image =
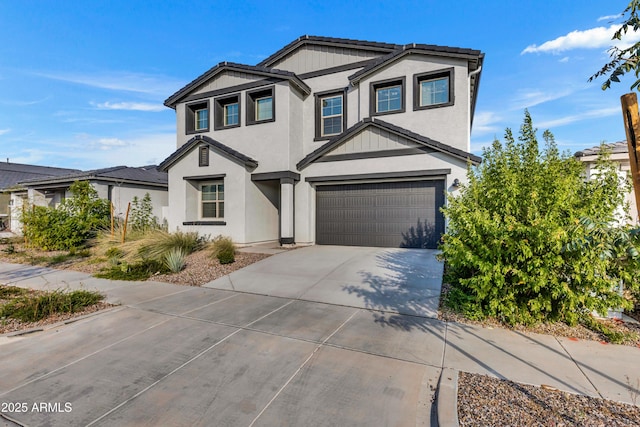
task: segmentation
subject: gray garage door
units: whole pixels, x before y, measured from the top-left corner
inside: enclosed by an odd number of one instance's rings
[[[439,209],[444,203],[444,181],[440,180],[426,181],[394,182],[335,185],[321,185],[316,188],[316,242],[320,244],[386,247],[417,247],[436,248],[441,235],[444,231],[444,218]]]

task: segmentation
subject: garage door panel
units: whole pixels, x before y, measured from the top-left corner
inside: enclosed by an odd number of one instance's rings
[[[391,182],[360,184],[317,186],[316,239],[318,244],[394,247],[406,247],[413,227],[415,231],[418,222],[430,231],[425,247],[435,248],[440,237],[444,230],[444,219],[439,209],[444,203],[444,182],[440,180],[432,181]]]

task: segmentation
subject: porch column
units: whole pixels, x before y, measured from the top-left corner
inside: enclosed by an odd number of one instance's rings
[[[281,245],[286,244],[294,244],[294,186],[295,182],[293,178],[284,177],[280,179],[280,236],[279,240]]]

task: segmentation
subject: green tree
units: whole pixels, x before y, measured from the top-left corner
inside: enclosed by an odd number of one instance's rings
[[[550,131],[544,131],[544,148],[540,150],[530,114],[526,111],[517,142],[510,129],[506,130],[505,143],[496,140],[491,147],[484,150],[482,163],[474,169],[468,169],[468,184],[462,187],[459,196],[449,198],[444,212],[449,222],[448,230],[443,239],[442,252],[448,267],[447,280],[453,285],[447,301],[451,307],[476,318],[492,316],[508,323],[530,323],[548,320],[560,320],[572,324],[594,309],[603,312],[608,308],[627,304],[616,290],[620,282],[631,289],[638,286],[632,279],[630,264],[637,265],[637,254],[616,249],[608,260],[602,256],[605,252],[594,237],[594,227],[579,226],[587,221],[599,224],[616,224],[616,213],[629,186],[621,185],[615,165],[603,159],[598,164],[598,172],[589,180],[584,180],[585,166],[568,154],[560,154]],[[606,243],[616,248],[616,233],[629,234],[627,230],[601,226],[600,231],[607,236]]]
[[[620,78],[627,73],[633,71],[636,77],[635,81],[630,88],[632,90],[636,89],[640,90],[640,42],[637,42],[631,46],[626,48],[620,48],[616,46],[612,46],[609,50],[611,61],[606,64],[597,72],[589,78],[589,82],[602,76],[608,76],[602,86],[603,91],[610,88],[612,82],[620,82]],[[640,4],[640,0],[632,0],[622,13],[623,21],[620,27],[613,35],[612,41],[619,40],[630,31],[636,32],[640,27],[640,18],[639,14]]]
[[[108,225],[110,212],[109,202],[104,199],[100,199],[96,191],[88,181],[76,181],[68,188],[72,196],[64,200],[58,207],[26,206],[21,215],[21,219],[23,226],[23,233],[29,243],[46,250],[53,250],[70,249],[80,246],[88,239],[95,236],[97,230],[104,228]]]

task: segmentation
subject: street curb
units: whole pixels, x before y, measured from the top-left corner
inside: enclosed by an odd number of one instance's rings
[[[441,427],[459,427],[457,408],[458,371],[450,368],[443,368],[438,385],[437,396],[437,415],[438,425]]]

